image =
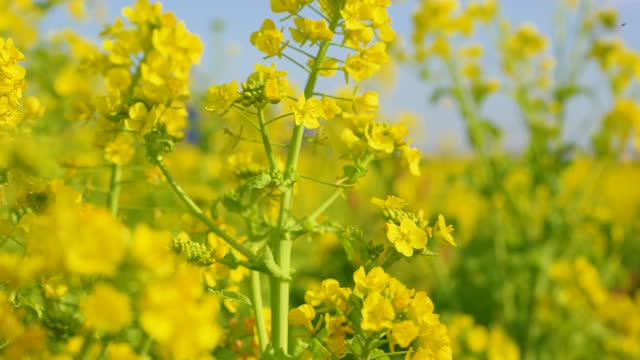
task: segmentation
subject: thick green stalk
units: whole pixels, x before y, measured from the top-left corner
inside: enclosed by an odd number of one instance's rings
[[[253,307],[255,315],[259,344],[261,351],[265,350],[269,342],[265,319],[264,314],[262,298],[262,293],[260,277],[260,272],[252,270],[250,275],[251,287],[251,294]]]
[[[193,215],[195,216],[208,226],[209,230],[219,236],[233,248],[246,257],[250,263],[256,263],[257,258],[255,254],[217,226],[184,191],[180,185],[176,181],[164,163],[163,158],[159,156],[155,158],[155,163],[160,169],[169,184],[178,196],[187,206]]]
[[[272,340],[275,349],[281,349],[288,353],[288,318],[290,285],[288,280],[270,277],[271,293],[272,321]],[[283,189],[277,226],[274,238],[274,250],[276,263],[284,274],[288,274],[290,269],[292,241],[290,233],[285,227],[288,223],[293,201],[293,183]],[[289,147],[284,175],[285,180],[293,181],[297,167],[304,131],[304,125],[294,125],[291,143]],[[304,89],[305,98],[310,98],[313,94],[320,66],[325,56],[329,46],[329,41],[323,41],[320,46]],[[331,30],[336,26],[332,23]]]
[[[119,198],[121,189],[122,167],[119,165],[114,163],[111,167],[112,169],[109,192],[108,195],[108,205],[109,209],[113,216],[117,216],[118,212],[119,204]]]

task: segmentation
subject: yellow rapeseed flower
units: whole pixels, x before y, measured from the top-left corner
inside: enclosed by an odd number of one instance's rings
[[[407,348],[413,340],[417,338],[420,329],[413,321],[409,320],[405,320],[403,321],[394,323],[390,331],[391,338],[394,344],[396,344],[403,348]]]
[[[275,23],[270,19],[265,19],[262,24],[260,30],[251,34],[250,41],[256,48],[269,56],[279,55],[282,50],[282,43],[284,36],[282,32],[276,28]]]
[[[414,221],[406,218],[401,221],[400,226],[393,223],[387,223],[387,238],[395,247],[397,251],[408,257],[413,255],[415,249],[425,249],[427,242],[427,235],[425,231],[417,226]]]
[[[134,138],[130,135],[125,133],[121,133],[113,141],[106,145],[105,150],[105,159],[110,162],[116,164],[120,165],[124,165],[130,162],[135,153],[135,150],[133,146],[134,142]]]
[[[323,40],[330,41],[333,37],[333,32],[329,29],[325,19],[316,20],[298,17],[294,19],[295,28],[290,28],[291,34],[294,41],[303,44],[309,40],[312,44]]]
[[[362,297],[366,294],[376,292],[382,292],[388,285],[391,278],[381,267],[375,267],[370,270],[368,274],[367,274],[362,266],[354,273],[353,277],[355,285],[354,289],[354,293],[358,296]]]
[[[96,285],[88,296],[80,301],[80,308],[85,318],[85,322],[88,327],[110,333],[114,333],[123,329],[131,323],[132,319],[132,314],[130,302],[128,296],[118,291],[110,285],[100,283]]]
[[[168,357],[177,359],[192,358],[205,354],[216,346],[221,339],[222,331],[216,322],[220,307],[218,299],[209,293],[205,293],[200,270],[189,265],[180,268],[168,278],[150,283],[143,292],[139,305],[141,327],[158,342],[161,348],[167,353]]]
[[[453,226],[447,225],[445,221],[444,216],[440,214],[437,221],[435,229],[434,236],[439,236],[448,243],[453,246],[457,246],[454,239],[450,233],[453,232]]]
[[[366,331],[378,331],[392,328],[394,319],[396,315],[390,300],[386,298],[381,294],[377,292],[371,293],[365,298],[362,310],[362,315],[361,328]]]
[[[314,307],[308,304],[304,304],[289,311],[288,320],[290,325],[297,326],[304,326],[308,331],[313,331],[313,326],[311,322],[316,317],[316,313]]]
[[[231,106],[240,95],[238,91],[237,82],[234,80],[227,84],[211,86],[208,90],[207,94],[207,98],[205,106],[205,110],[213,112],[224,112]]]
[[[301,94],[295,105],[292,105],[291,108],[294,114],[294,118],[296,125],[302,125],[306,128],[313,129],[320,127],[319,118],[324,118],[325,116],[322,103],[319,99],[315,98],[306,99],[304,94]]]

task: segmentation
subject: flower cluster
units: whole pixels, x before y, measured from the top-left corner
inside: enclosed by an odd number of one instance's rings
[[[640,152],[640,106],[633,99],[625,97],[620,97],[615,102],[610,110],[604,116],[601,127],[601,131],[596,140],[596,145],[599,150],[605,153],[623,151],[631,138],[636,149]]]
[[[556,261],[549,270],[548,275],[556,287],[556,291],[546,303],[542,302],[539,306],[557,305],[565,309],[580,309],[581,316],[588,314],[594,326],[600,326],[608,330],[604,332],[590,334],[592,340],[609,353],[616,354],[622,357],[634,358],[640,355],[640,345],[633,339],[637,339],[640,334],[640,330],[637,325],[639,320],[638,311],[640,304],[638,296],[634,297],[628,294],[611,292],[604,288],[597,269],[585,257],[579,257],[575,259]],[[581,320],[569,318],[565,321],[572,321]]]
[[[16,63],[24,58],[9,39],[0,42],[0,114],[8,127],[15,127],[23,119],[46,117],[46,121],[12,131],[0,139],[0,231],[0,358],[111,358],[115,359],[272,358],[304,356],[343,357],[348,353],[376,357],[399,351],[411,359],[452,357],[446,330],[426,292],[413,290],[387,275],[381,267],[356,271],[354,288],[341,288],[337,280],[326,279],[321,290],[307,291],[307,304],[289,311],[292,294],[305,291],[298,285],[305,272],[293,269],[312,252],[295,245],[306,239],[350,237],[353,247],[345,251],[359,250],[368,269],[381,246],[363,240],[357,228],[323,216],[375,166],[400,157],[413,175],[420,175],[420,152],[411,146],[407,125],[379,122],[380,98],[362,82],[373,77],[390,58],[386,48],[396,38],[388,11],[390,1],[272,0],[272,11],[285,14],[281,21],[266,19],[248,40],[275,63],[257,65],[244,80],[210,87],[204,96],[193,96],[195,107],[188,110],[192,66],[198,63],[203,47],[199,38],[157,2],[138,0],[100,33],[100,46],[69,31],[55,33],[42,47],[26,52],[34,70],[32,91],[40,93],[47,110],[34,98],[21,99],[26,71]],[[404,254],[425,250],[428,237],[439,237],[454,243],[443,217],[432,230],[419,214],[389,219],[388,241]],[[341,72],[356,86],[337,94],[319,92],[318,81]],[[298,90],[283,68],[279,62],[287,60],[308,74],[303,88]],[[289,322],[322,340],[303,338],[307,351],[290,343]],[[335,181],[316,179],[328,175],[317,159],[343,162]],[[269,311],[264,310],[262,280],[269,277]],[[396,260],[402,257],[388,245],[384,251]],[[305,187],[309,184],[331,190],[330,194]],[[37,3],[44,11],[59,1]],[[82,1],[71,1],[74,10],[81,13]],[[187,133],[187,117],[204,120],[194,122]],[[291,256],[301,249],[306,257]],[[231,143],[217,140],[231,136]],[[196,139],[176,145],[183,138]]]
[[[414,58],[421,64],[427,64],[427,60],[435,58],[443,61],[449,74],[455,81],[457,87],[468,88],[471,97],[465,100],[470,107],[472,101],[479,104],[489,95],[499,89],[501,84],[496,78],[485,75],[482,68],[483,54],[483,47],[480,42],[471,41],[471,37],[478,26],[487,24],[498,17],[497,2],[493,0],[470,2],[462,8],[457,0],[436,1],[423,1],[414,15],[413,20],[414,27],[412,37],[415,48]],[[457,49],[451,44],[460,44]],[[428,74],[425,68],[423,73]]]
[[[8,39],[0,38],[0,126],[12,128],[16,126],[22,121],[23,117],[22,113],[18,109],[22,97],[22,92],[25,87],[25,69],[17,63],[24,60],[24,55],[16,48],[12,39]]]
[[[198,63],[202,52],[203,46],[199,38],[187,30],[184,23],[177,20],[172,13],[163,13],[161,3],[150,4],[147,0],[139,0],[132,8],[128,7],[123,10],[124,21],[120,18],[102,31],[104,55],[96,58],[93,65],[105,78],[107,94],[99,98],[96,103],[98,131],[96,141],[105,147],[105,156],[108,161],[120,165],[128,163],[134,155],[134,140],[130,132],[137,133],[143,136],[153,133],[155,137],[168,137],[181,140],[187,123],[187,113],[185,102],[189,97],[188,78],[192,65]]]
[[[372,203],[377,206],[381,210],[386,222],[386,233],[387,239],[395,248],[400,253],[407,257],[413,256],[415,250],[422,251],[426,251],[427,240],[434,237],[442,239],[452,246],[457,246],[451,234],[454,228],[450,225],[447,225],[443,216],[439,215],[435,225],[436,228],[428,226],[428,221],[424,219],[424,215],[422,211],[414,213],[403,210],[407,204],[406,200],[393,196],[388,196],[385,200],[377,198],[372,198]]]
[[[517,345],[509,337],[501,327],[493,327],[489,329],[482,325],[476,324],[474,320],[471,316],[464,314],[455,314],[448,322],[448,331],[451,339],[453,352],[454,356],[470,360],[482,359],[495,360],[520,360],[520,352]]]
[[[319,342],[317,349],[308,350],[309,355],[316,351],[326,357],[342,358],[349,354],[365,357],[372,355],[383,356],[385,348],[392,352],[403,349],[407,359],[452,359],[451,349],[446,327],[434,312],[434,304],[425,292],[409,288],[377,266],[366,273],[362,266],[353,275],[354,288],[344,288],[334,279],[324,279],[320,288],[305,292],[305,304],[295,308],[289,312],[289,321],[292,325],[304,328],[306,335],[315,337]]]
[[[67,308],[55,319],[44,318],[43,326],[51,330],[57,326],[69,326],[70,343],[93,341],[91,335],[119,338],[138,325],[157,342],[161,352],[176,358],[192,357],[210,350],[220,342],[221,330],[216,323],[220,299],[204,290],[202,272],[197,268],[181,263],[177,254],[170,249],[171,233],[148,229],[144,226],[138,227],[131,236],[125,229],[107,210],[83,203],[80,194],[57,181],[50,184],[37,195],[40,200],[34,200],[32,191],[21,203],[28,207],[10,236],[23,246],[26,256],[15,253],[2,253],[0,268],[14,271],[2,271],[2,282],[25,302],[41,303],[45,298],[44,309],[47,314],[59,305],[58,301],[77,302],[83,318],[77,319]],[[101,351],[97,342],[90,346],[69,346],[69,353]],[[22,336],[24,328],[7,328],[3,338],[9,340]],[[122,288],[118,278],[138,274],[127,282],[137,290],[131,294],[132,288]],[[20,342],[10,341],[9,351],[24,351]],[[203,336],[197,337],[183,331],[185,327],[197,329]],[[44,336],[33,340],[37,346],[43,347],[48,337]],[[83,295],[85,285],[91,290]],[[101,280],[95,283],[97,275]]]

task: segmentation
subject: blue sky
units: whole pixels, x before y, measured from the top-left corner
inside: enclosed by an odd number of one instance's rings
[[[201,86],[245,78],[252,70],[254,63],[261,61],[262,55],[252,47],[248,40],[251,32],[257,30],[265,17],[279,18],[270,12],[268,0],[162,0],[164,9],[174,12],[178,18],[185,21],[189,30],[199,35],[205,44],[205,50],[199,72],[198,81]],[[424,82],[418,81],[416,69],[407,67],[398,69],[395,89],[385,93],[382,103],[383,112],[391,117],[401,111],[415,113],[420,120],[420,130],[416,137],[417,144],[426,150],[433,150],[446,143],[457,148],[465,148],[465,141],[462,129],[462,123],[454,109],[443,104],[435,105],[427,102],[429,92]],[[499,0],[502,13],[514,24],[525,22],[535,23],[546,35],[551,33],[555,8],[559,0]],[[506,101],[496,99],[488,104],[487,114],[510,134],[505,140],[507,147],[517,149],[524,139],[524,132],[517,119],[517,111]],[[620,34],[630,46],[640,50],[640,0],[611,0],[600,2],[617,9],[625,26],[620,28]],[[118,0],[100,1],[106,12],[104,19],[72,26],[88,37],[96,39],[102,25],[111,21],[119,14],[122,7],[132,5],[135,0]],[[394,2],[390,10],[394,28],[402,37],[409,38],[411,29],[411,14],[417,6],[417,0],[403,0]],[[604,111],[602,104],[596,104],[595,109],[583,110],[594,104],[584,103],[576,107],[574,127],[578,129],[591,129],[599,111]],[[55,12],[44,21],[43,28],[45,32],[59,30],[72,24],[65,12],[61,10]],[[214,19],[224,19],[224,34],[215,36],[210,28]],[[289,70],[293,78],[302,79],[302,74],[285,61],[280,61],[277,67]],[[480,33],[479,37],[487,39],[489,35]],[[586,80],[599,81],[595,78]]]

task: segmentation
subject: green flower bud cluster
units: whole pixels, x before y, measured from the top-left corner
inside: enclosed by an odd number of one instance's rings
[[[177,253],[185,256],[186,260],[191,263],[196,263],[205,266],[213,264],[215,260],[214,256],[211,251],[207,249],[206,245],[192,241],[186,234],[182,233],[172,239],[171,248]]]
[[[264,95],[264,91],[265,83],[262,78],[258,77],[259,78],[250,78],[245,82],[240,85],[242,86],[241,97],[236,101],[246,107],[255,106],[256,108],[260,108],[267,104],[267,100]]]

